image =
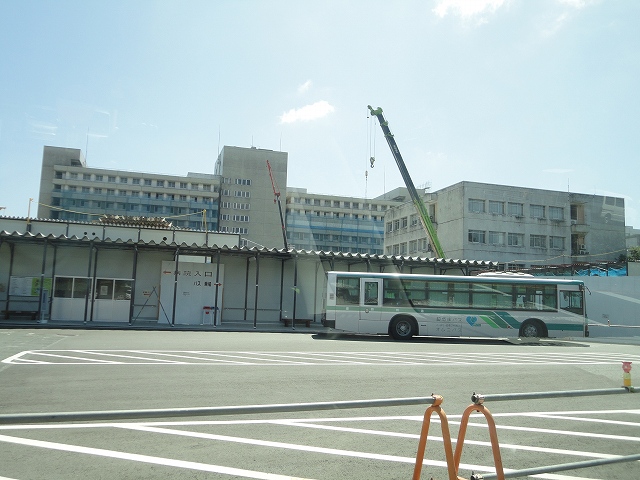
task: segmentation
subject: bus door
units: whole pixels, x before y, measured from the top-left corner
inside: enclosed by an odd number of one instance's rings
[[[373,334],[380,333],[387,333],[387,325],[382,325],[382,279],[366,278],[360,278],[360,315],[358,329],[359,333],[369,333]]]

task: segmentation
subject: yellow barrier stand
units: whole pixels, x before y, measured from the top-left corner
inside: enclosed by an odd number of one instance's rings
[[[431,416],[434,412],[438,414],[440,418],[443,441],[447,466],[448,472],[448,480],[466,480],[457,476],[457,469],[454,465],[454,457],[448,421],[445,413],[440,406],[443,400],[443,396],[431,394],[434,399],[434,403],[425,411],[418,448],[416,456],[416,461],[414,469],[413,480],[419,480],[423,462]]]

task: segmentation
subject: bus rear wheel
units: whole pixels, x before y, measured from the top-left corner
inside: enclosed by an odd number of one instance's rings
[[[539,320],[535,319],[528,319],[521,325],[519,333],[519,337],[534,338],[541,338],[547,336],[547,332],[544,323]]]
[[[399,317],[392,320],[389,328],[389,332],[392,337],[396,340],[407,340],[411,338],[416,333],[413,320],[408,317]]]

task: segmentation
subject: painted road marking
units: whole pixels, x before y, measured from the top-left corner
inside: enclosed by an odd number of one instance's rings
[[[617,364],[623,361],[640,362],[640,355],[618,354],[614,353],[608,354],[590,352],[570,353],[555,352],[537,353],[483,353],[480,360],[478,353],[437,353],[367,352],[282,352],[208,351],[136,350],[27,350],[4,359],[1,363],[17,365],[51,365],[55,364],[74,365],[100,364],[109,365],[222,365],[259,366],[272,365],[339,366],[366,365],[402,366],[411,365],[463,365],[467,366],[491,364],[496,365],[606,365]]]
[[[406,421],[415,424],[422,422],[422,416],[382,416],[378,417],[355,417],[275,419],[184,421],[85,424],[80,423],[0,426],[0,431],[34,431],[46,429],[78,429],[113,428],[143,432],[158,435],[174,435],[210,441],[214,443],[223,442],[249,445],[253,447],[274,448],[336,456],[350,457],[381,461],[413,464],[416,458],[343,449],[331,448],[202,432],[202,426],[229,425],[277,425],[287,428],[303,428],[333,431],[342,436],[350,434],[404,438],[418,441],[419,435],[403,432],[347,426],[348,422],[363,422],[385,423]],[[161,465],[183,469],[204,471],[246,478],[254,478],[274,480],[298,478],[276,474],[169,458],[159,457],[30,439],[0,434],[0,441],[34,447]],[[582,421],[587,426],[595,423],[610,424],[610,415],[640,415],[640,409],[628,410],[554,411],[497,413],[494,417],[528,418],[533,417],[550,420],[567,420],[573,423]],[[524,439],[534,438],[531,434],[572,435],[587,436],[614,451],[616,447],[613,442],[639,442],[640,438],[626,435],[604,435],[600,433],[591,433],[508,425],[498,425],[498,429],[508,429],[526,433]],[[519,444],[500,444],[502,450],[541,453],[547,455],[559,455],[563,464],[570,456],[594,459],[615,458],[621,456],[616,454]],[[550,480],[583,480],[587,478],[573,475],[541,474],[534,477]],[[492,473],[493,466],[461,464],[461,469]],[[445,468],[447,464],[443,461],[424,459],[424,465]],[[465,444],[490,448],[490,442],[467,439]],[[448,415],[449,422],[456,425],[462,415]],[[640,422],[623,422],[626,427],[640,427]],[[469,427],[486,428],[486,424],[469,423]],[[429,440],[443,441],[442,437],[429,436]],[[201,427],[196,431],[190,431],[184,427]],[[432,419],[435,423],[440,419]],[[505,472],[513,471],[505,468]]]

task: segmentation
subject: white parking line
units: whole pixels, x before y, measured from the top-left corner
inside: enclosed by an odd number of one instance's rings
[[[519,352],[482,354],[481,362],[476,353],[458,353],[436,354],[389,352],[277,352],[217,351],[106,350],[29,350],[6,358],[2,362],[16,365],[37,364],[56,364],[73,365],[78,364],[135,365],[161,364],[190,365],[249,365],[253,366],[276,365],[294,366],[299,365],[312,366],[343,365],[380,365],[387,366],[400,365],[431,365],[435,364],[476,366],[489,364],[496,365],[607,365],[619,363],[622,359],[626,361],[640,362],[640,356],[619,354],[595,354],[588,352],[566,354],[560,353],[525,353]],[[37,357],[48,357],[51,361],[43,362]],[[115,360],[101,360],[100,357],[111,358]]]
[[[27,446],[43,448],[119,459],[173,467],[235,476],[247,478],[266,480],[306,480],[299,477],[295,477],[248,470],[174,459],[129,453],[117,451],[79,446],[54,442],[36,440],[0,435],[0,441]]]

